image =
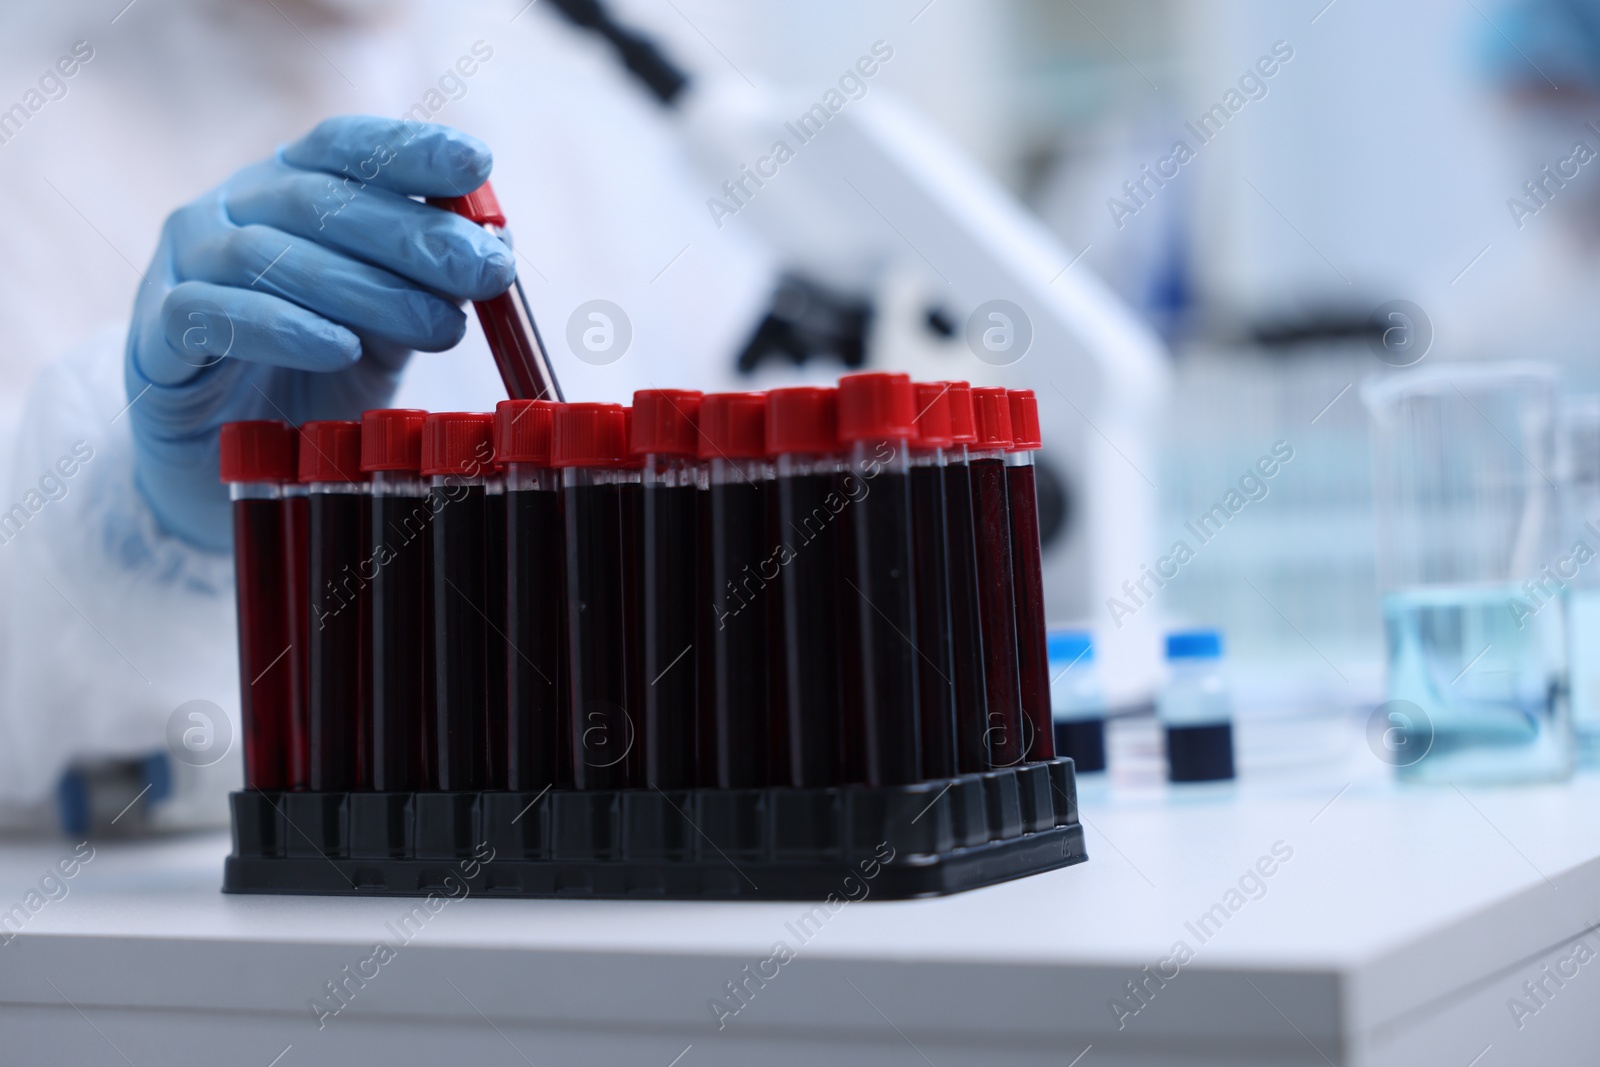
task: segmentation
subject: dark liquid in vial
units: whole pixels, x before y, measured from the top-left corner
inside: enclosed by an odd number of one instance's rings
[[[369,746],[373,788],[380,791],[413,791],[426,787],[423,760],[427,698],[430,619],[427,613],[428,535],[432,512],[422,497],[372,496],[369,502],[369,554],[374,560],[387,559],[387,563],[371,568],[370,674],[371,736]]]
[[[633,733],[633,741],[627,756],[627,775],[631,785],[644,783],[648,743],[646,683],[643,649],[645,638],[643,576],[643,488],[641,482],[629,481],[619,485],[623,549],[621,558],[623,593],[626,700],[624,704]]]
[[[287,653],[292,637],[288,611],[285,539],[287,528],[284,503],[279,500],[236,500],[233,509],[243,745],[246,789],[275,790],[285,788],[287,779],[287,732],[294,682]]]
[[[643,665],[647,784],[662,789],[685,789],[696,785],[697,657],[690,645],[697,640],[698,574],[697,512],[699,491],[693,486],[665,486],[645,485],[642,492]]]
[[[434,757],[438,788],[449,792],[489,788],[488,756],[486,504],[484,486],[459,484],[430,489],[436,514],[432,526],[432,576],[435,701]]]
[[[828,506],[830,497],[837,508],[836,476],[825,473],[780,477],[774,485],[778,508],[775,539],[789,545],[793,556],[781,571],[782,624],[771,637],[775,656],[783,657],[782,729],[786,739],[782,784],[798,787],[831,786],[843,781],[841,673],[838,640],[838,526],[847,520]]]
[[[763,787],[770,781],[770,741],[768,715],[768,584],[759,571],[770,550],[767,541],[767,483],[757,480],[746,481],[735,476],[736,481],[712,485],[709,491],[709,566],[707,595],[709,603],[710,676],[707,682],[713,744],[713,784],[722,788]]]
[[[486,649],[488,766],[490,788],[500,790],[507,789],[508,771],[508,708],[507,583],[506,532],[507,501],[504,493],[487,493],[485,497],[486,532],[486,585],[487,645]]]
[[[948,554],[943,467],[914,465],[910,472],[913,523],[921,743],[921,778],[949,777],[957,773],[956,722],[951,616],[948,580]]]
[[[574,784],[580,789],[617,789],[632,786],[630,753],[643,742],[626,709],[627,692],[624,635],[623,541],[621,493],[618,485],[570,486],[564,489],[571,708],[569,717],[573,749]]]
[[[1013,553],[1020,694],[1023,711],[1032,726],[1030,737],[1034,743],[1026,755],[1030,762],[1054,758],[1054,737],[1042,568],[1042,553],[1034,466],[1024,465],[1007,467]]]
[[[287,525],[285,548],[288,579],[286,584],[292,648],[286,659],[292,677],[290,703],[286,712],[284,729],[286,788],[300,790],[311,789],[310,666],[309,547],[309,500],[306,494],[298,494],[283,499],[283,518]]]
[[[958,766],[961,773],[977,773],[989,769],[987,698],[984,664],[984,645],[977,568],[971,471],[965,462],[945,468],[949,591],[950,601]]]
[[[315,492],[309,495],[309,693],[310,789],[318,791],[339,791],[371,787],[363,775],[358,754],[362,738],[363,580],[360,576],[365,539],[363,525],[366,498],[356,494]]]
[[[522,490],[507,493],[507,634],[508,766],[507,789],[537,791],[563,783],[561,719],[564,711],[559,680],[562,672],[561,633],[564,616],[560,570],[564,563],[559,494],[556,490]]]
[[[911,508],[909,479],[905,474],[883,471],[870,481],[870,491],[851,507],[856,564],[841,571],[847,587],[854,592],[861,638],[861,706],[865,737],[865,780],[874,786],[916,782],[920,768],[918,677],[912,565]]]
[[[998,768],[1020,764],[1032,736],[1024,737],[1017,655],[1009,508],[1007,497],[1006,467],[1000,459],[981,459],[970,462],[973,490],[980,614],[982,621],[987,693],[987,737],[991,766]]]

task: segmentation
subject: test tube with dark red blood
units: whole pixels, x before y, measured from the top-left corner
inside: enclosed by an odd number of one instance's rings
[[[969,447],[975,446],[977,439],[970,385],[960,380],[938,383],[948,389],[953,445],[946,451],[945,495],[953,674],[957,719],[956,729],[958,766],[961,773],[974,773],[989,770],[987,695],[984,644],[980,603]]]
[[[627,446],[624,409],[617,404],[567,404],[554,411],[552,434],[552,465],[561,471],[567,601],[566,623],[570,696],[568,714],[575,786],[579,789],[620,789],[635,785],[633,752],[642,742],[639,724],[629,715],[625,631],[624,539],[622,493]]]
[[[1011,767],[1024,761],[1033,729],[1022,716],[1018,662],[1010,510],[1005,456],[1013,441],[1007,392],[1000,388],[972,389],[977,440],[968,453],[972,479],[980,617],[982,621],[987,693],[987,738],[991,768]]]
[[[701,753],[711,764],[703,769],[702,784],[725,788],[761,787],[770,783],[773,739],[769,715],[769,628],[773,579],[768,521],[771,469],[766,458],[765,426],[767,399],[763,393],[710,393],[702,399],[699,415],[699,457],[706,463],[705,557],[703,627],[709,647],[703,648],[700,729],[710,735]]]
[[[949,554],[945,492],[946,451],[954,445],[948,386],[940,383],[916,383],[917,435],[911,442],[910,463],[921,739],[921,777],[938,778],[955,776],[958,767],[951,611],[949,589]]]
[[[293,679],[288,661],[293,637],[287,593],[289,575],[286,539],[289,528],[282,486],[296,479],[296,433],[288,424],[271,420],[225,423],[220,434],[221,480],[229,485],[232,508],[239,651],[242,735],[246,789],[277,790],[287,787],[287,730],[293,695]]]
[[[565,559],[561,526],[559,472],[551,467],[551,438],[556,402],[537,400],[509,400],[498,403],[495,416],[495,458],[505,466],[506,545],[507,789],[535,792],[570,781],[570,754],[564,749],[561,634],[566,619],[560,571]]]
[[[474,302],[474,306],[510,398],[561,401],[563,397],[519,279],[506,292],[488,300]],[[512,243],[505,216],[488,181],[474,191],[458,198],[430,198],[429,203],[462,216],[479,224],[510,246]]]
[[[370,788],[370,770],[359,756],[364,739],[371,733],[370,722],[363,724],[363,639],[368,597],[364,560],[367,477],[360,469],[360,423],[351,421],[311,421],[300,427],[299,480],[308,490],[308,522],[309,692],[310,788],[319,792]]]
[[[431,622],[428,612],[429,540],[432,512],[428,505],[428,486],[420,474],[422,427],[427,412],[413,409],[379,409],[363,413],[360,466],[370,479],[366,546],[371,571],[369,624],[367,632],[370,733],[364,744],[373,788],[380,791],[415,791],[426,786],[424,752],[430,741],[431,676],[427,667],[432,655]]]
[[[846,445],[852,473],[862,479],[869,490],[849,507],[854,557],[841,568],[841,596],[859,619],[860,706],[866,783],[873,785],[898,785],[916,781],[920,773],[920,740],[910,478],[910,443],[915,434],[915,395],[907,375],[876,372],[847,376],[839,382],[839,436]]]
[[[800,387],[772,390],[768,395],[767,447],[775,465],[776,522],[774,539],[789,549],[780,573],[781,619],[770,639],[774,659],[783,659],[782,689],[773,720],[786,735],[786,760],[779,774],[780,783],[796,787],[834,786],[844,781],[843,688],[837,619],[840,554],[839,527],[847,521],[848,500],[837,486],[842,465],[837,430],[837,389]]]
[[[285,540],[288,579],[286,591],[293,646],[286,660],[291,676],[291,702],[286,724],[286,789],[307,790],[311,788],[311,747],[309,717],[310,695],[310,547],[309,492],[307,486],[297,480],[283,485],[283,508],[286,525]]]
[[[661,789],[688,789],[696,784],[697,655],[695,649],[700,596],[698,583],[698,417],[702,396],[696,391],[651,389],[635,392],[629,449],[642,462],[639,524],[641,585],[639,651],[634,653],[641,667],[646,785]],[[642,702],[633,701],[636,713]]]
[[[435,690],[434,737],[436,788],[447,792],[488,789],[492,780],[488,682],[487,508],[484,480],[492,465],[492,415],[471,413],[428,414],[423,427],[421,474],[430,479],[431,536],[432,614]]]
[[[1042,567],[1042,549],[1034,461],[1034,455],[1042,446],[1037,400],[1032,390],[1009,390],[1008,395],[1014,442],[1006,454],[1007,488],[1010,507],[1014,589],[1020,689],[1023,712],[1032,727],[1028,737],[1033,741],[1025,756],[1030,762],[1054,758],[1054,726],[1051,702],[1047,628]]]

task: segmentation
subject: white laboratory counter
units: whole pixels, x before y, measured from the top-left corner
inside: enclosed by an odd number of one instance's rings
[[[806,904],[460,899],[405,927],[412,900],[226,896],[219,892],[224,835],[102,846],[0,949],[0,1063],[278,1066],[408,1063],[705,1065],[712,1064],[1254,1065],[1329,1064],[1475,1067],[1600,1061],[1600,777],[1516,790],[1399,789],[1350,730],[1341,752],[1250,772],[1235,789],[1172,795],[1136,772],[1083,792],[1089,863],[956,897],[906,902],[859,901],[817,918]],[[0,913],[23,901],[75,842],[0,844]],[[1144,747],[1135,725],[1116,744],[1123,753]],[[328,998],[326,983],[344,981],[346,1004]],[[743,1004],[729,995],[728,982],[744,982]],[[793,957],[770,963],[780,940]]]

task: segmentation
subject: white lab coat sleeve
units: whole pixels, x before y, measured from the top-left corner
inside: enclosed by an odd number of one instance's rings
[[[48,795],[69,763],[106,758],[140,758],[166,749],[167,720],[180,704],[200,698],[217,704],[229,718],[232,751],[214,768],[237,782],[239,759],[237,659],[231,558],[196,549],[162,532],[134,484],[132,439],[123,380],[123,328],[102,333],[39,373],[20,420],[7,487],[0,508],[0,803],[31,804]]]

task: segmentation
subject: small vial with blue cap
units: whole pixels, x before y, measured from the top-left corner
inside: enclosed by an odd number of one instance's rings
[[[1157,700],[1157,715],[1164,729],[1170,782],[1200,782],[1229,780],[1235,778],[1232,701],[1222,670],[1222,636],[1215,630],[1198,629],[1170,633],[1166,640],[1166,657],[1170,674]]]
[[[1056,756],[1073,758],[1077,774],[1106,770],[1105,727],[1105,700],[1095,669],[1093,639],[1088,631],[1056,630],[1049,633],[1047,643],[1050,677],[1050,690]]]

